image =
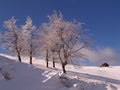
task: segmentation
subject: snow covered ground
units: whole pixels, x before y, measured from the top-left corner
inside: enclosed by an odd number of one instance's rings
[[[66,75],[61,73],[61,67],[58,63],[56,68],[52,68],[52,65],[49,66],[51,66],[50,68],[46,68],[45,66],[45,62],[44,60],[34,59],[33,61],[33,65],[28,64],[29,60],[30,59],[26,58],[21,59],[25,62],[19,63],[21,62],[17,62],[16,58],[14,57],[2,54],[0,54],[0,90],[120,90],[120,66],[112,66],[108,68],[104,68],[92,66],[79,66],[67,65],[66,70],[67,70],[67,74]]]

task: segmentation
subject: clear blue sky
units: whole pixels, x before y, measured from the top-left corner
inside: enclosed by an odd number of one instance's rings
[[[0,30],[4,30],[3,27],[3,21],[10,19],[13,15],[14,16],[19,20],[18,24],[24,24],[25,20],[26,20],[26,16],[30,16],[32,19],[34,24],[38,26],[39,24],[40,26],[41,22],[45,22],[47,19],[47,15],[49,15],[54,12],[52,11],[55,10],[60,11],[63,13],[65,21],[66,20],[72,20],[74,17],[77,21],[84,22],[85,24],[85,28],[87,28],[91,37],[94,41],[94,46],[97,47],[110,47],[120,52],[120,0],[0,0]]]

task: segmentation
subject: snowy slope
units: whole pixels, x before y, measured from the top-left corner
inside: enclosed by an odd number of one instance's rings
[[[28,62],[28,58],[23,58],[24,63],[17,62],[16,58],[11,56],[0,54],[0,90],[120,90],[120,74],[119,69],[120,71],[120,66],[112,66],[108,68],[103,68],[92,66],[77,66],[69,65],[66,67],[67,71],[67,75],[61,74],[61,66],[58,64],[56,68],[46,68],[45,66],[45,62],[44,60],[34,59],[33,61],[33,65],[29,65]]]

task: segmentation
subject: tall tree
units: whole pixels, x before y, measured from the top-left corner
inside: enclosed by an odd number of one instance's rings
[[[23,49],[24,55],[26,55],[30,57],[30,64],[32,64],[32,59],[35,52],[36,45],[36,41],[35,36],[36,38],[35,33],[36,27],[32,24],[32,20],[28,15],[25,25],[22,25],[22,30],[23,38],[24,38],[22,42],[23,43],[24,51]]]
[[[55,12],[50,16],[49,17],[49,22],[47,24],[47,35],[44,34],[44,36],[46,39],[47,43],[46,43],[49,49],[53,52],[54,52],[53,54],[54,56],[54,53],[58,53],[56,54],[59,59],[58,58],[58,62],[60,62],[62,66],[63,72],[66,73],[65,66],[73,60],[80,58],[85,58],[83,54],[81,54],[80,50],[86,47],[88,43],[88,42],[84,36],[82,26],[82,24],[76,21],[71,22],[67,21],[64,20],[62,14],[60,13]]]
[[[12,53],[17,54],[19,62],[21,62],[21,50],[22,46],[21,43],[21,39],[20,35],[21,35],[20,31],[16,24],[16,21],[18,20],[14,19],[14,17],[12,17],[12,18],[4,22],[4,27],[8,30],[4,32],[6,33],[3,34],[2,40],[3,38],[3,43],[5,47],[8,51]]]

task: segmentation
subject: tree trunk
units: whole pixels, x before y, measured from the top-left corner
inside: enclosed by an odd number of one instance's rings
[[[21,59],[20,52],[17,45],[17,41],[15,41],[16,49],[19,62],[21,62]]]
[[[32,61],[33,51],[32,47],[33,49],[32,42],[30,45],[30,64],[32,64]]]
[[[62,72],[66,74],[65,65],[66,64],[62,64],[62,69],[64,71]]]
[[[17,47],[16,47],[18,58],[19,62],[21,62],[21,59],[20,52]]]
[[[47,60],[46,62],[46,66],[48,69],[48,64],[49,64]]]
[[[55,61],[53,59],[53,66],[55,69]]]
[[[53,61],[53,67],[55,67],[55,59],[54,54],[54,50],[52,51]]]
[[[66,75],[65,65],[67,65],[63,63],[60,53],[60,49],[58,52],[58,55],[61,62],[63,73],[65,73]]]
[[[19,53],[18,55],[18,59],[20,63],[21,62],[21,58]]]
[[[15,48],[17,52],[19,62],[21,62],[20,50],[19,49],[21,48],[18,48],[18,36],[15,31],[14,28],[13,30],[15,37],[15,42],[14,40],[15,44]]]
[[[47,68],[49,63],[48,62],[48,48],[46,51],[46,66]]]
[[[30,54],[30,64],[32,64],[32,54]]]

